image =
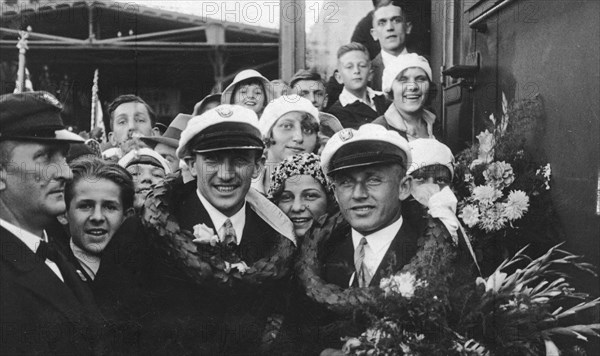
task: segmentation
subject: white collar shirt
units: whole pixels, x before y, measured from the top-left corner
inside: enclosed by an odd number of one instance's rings
[[[402,226],[403,220],[402,215],[398,220],[386,227],[369,235],[365,236],[353,229],[351,230],[354,249],[356,249],[363,237],[365,237],[367,241],[364,251],[365,251],[363,263],[368,270],[371,276],[374,276],[388,249]]]
[[[26,230],[10,223],[5,220],[0,219],[0,225],[14,235],[20,240],[35,254],[42,241],[48,242],[46,231],[44,230],[42,239],[41,238]],[[46,258],[45,263],[60,280],[64,282],[64,279],[61,273],[59,268],[56,263]]]
[[[357,101],[361,102],[370,107],[375,111],[377,111],[375,103],[374,98],[379,95],[383,95],[383,93],[374,90],[367,86],[366,97],[368,101],[363,98],[359,98],[355,96],[355,95],[351,93],[344,87],[338,98],[340,102],[340,104],[344,107]]]
[[[404,55],[409,53],[405,47],[401,53],[397,56],[389,53],[383,50],[381,50],[381,54],[382,60],[384,67],[389,67],[394,60],[399,56]]]
[[[245,207],[246,209],[246,203],[244,200],[244,204],[240,210],[231,217],[226,216],[218,210],[205,198],[202,195],[197,189],[196,191],[197,195],[203,205],[207,211],[209,216],[215,227],[217,234],[220,234],[222,230],[221,228],[228,218],[231,222],[236,234],[236,242],[238,246],[241,243],[242,235],[246,220]],[[223,235],[218,237],[223,241]]]
[[[100,266],[101,258],[98,256],[90,254],[82,249],[78,246],[74,244],[72,237],[70,241],[70,246],[71,250],[81,266],[93,281]]]

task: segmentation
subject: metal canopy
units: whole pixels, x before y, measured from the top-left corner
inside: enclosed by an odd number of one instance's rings
[[[190,15],[132,4],[107,0],[99,1],[79,1],[75,0],[53,1],[44,0],[16,1],[3,1],[0,22],[0,50],[4,53],[16,53],[15,47],[18,41],[19,31],[31,27],[28,57],[35,59],[40,52],[66,52],[61,56],[65,63],[84,61],[91,64],[132,62],[154,64],[177,58],[187,61],[179,53],[197,53],[206,60],[199,61],[195,54],[193,60],[211,65],[215,86],[220,90],[224,80],[242,68],[262,68],[274,66],[277,74],[279,38],[279,30],[217,20],[206,17]]]

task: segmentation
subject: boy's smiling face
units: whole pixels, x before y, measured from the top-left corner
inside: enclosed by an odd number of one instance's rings
[[[360,91],[366,89],[368,83],[371,64],[368,55],[362,51],[354,50],[356,51],[351,51],[344,54],[338,59],[338,75],[337,79],[340,84],[343,84],[346,89],[352,92]]]

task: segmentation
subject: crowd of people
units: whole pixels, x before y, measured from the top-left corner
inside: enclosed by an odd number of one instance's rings
[[[449,148],[434,138],[435,115],[427,108],[433,85],[430,65],[424,57],[406,51],[405,41],[412,28],[399,1],[378,1],[372,14],[372,35],[382,48],[374,60],[365,46],[355,42],[339,47],[335,80],[344,87],[337,97],[329,94],[328,84],[315,70],[299,70],[289,83],[270,81],[255,70],[242,70],[222,93],[210,94],[198,102],[191,114],[179,114],[162,133],[152,108],[138,95],[122,95],[109,104],[110,130],[107,142],[100,144],[65,130],[60,117],[61,104],[45,91],[10,94],[0,97],[0,317],[2,324],[1,354],[45,354],[76,355],[103,354],[302,355],[339,353],[340,338],[360,329],[359,319],[333,313],[307,296],[297,277],[301,247],[324,217],[338,215],[346,222],[335,229],[318,254],[321,280],[344,289],[376,287],[384,276],[399,270],[417,253],[425,219],[436,219],[445,229],[445,238],[459,248],[459,224],[452,190],[453,156]]]

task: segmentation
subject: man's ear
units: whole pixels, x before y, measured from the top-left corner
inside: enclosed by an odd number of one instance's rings
[[[370,31],[370,33],[374,41],[378,42],[379,40],[377,36],[374,28],[371,28]]]
[[[401,179],[399,190],[399,199],[402,201],[406,199],[410,196],[411,192],[412,184],[412,176],[408,175]]]
[[[261,158],[256,161],[255,164],[254,170],[252,175],[252,179],[255,179],[259,177],[262,172],[265,168],[265,165],[266,159],[264,155],[262,155]]]
[[[135,214],[135,209],[132,207],[131,207],[125,211],[124,214],[124,219],[132,216]]]
[[[196,164],[196,162],[195,157],[193,157],[187,156],[189,157],[185,157],[184,160],[189,169],[190,173],[193,177],[197,177]]]
[[[335,78],[338,83],[338,84],[342,84],[342,85],[344,84],[340,73],[339,74],[339,69],[338,71],[334,73]]]
[[[407,35],[411,34],[412,30],[412,26],[413,27],[411,22],[406,22],[406,31],[405,31]]]
[[[7,171],[5,167],[3,166],[1,167],[0,168],[0,191],[2,191],[6,189],[7,185]]]
[[[116,138],[114,134],[114,132],[110,131],[112,132],[108,133],[108,139],[110,143],[113,147],[117,147],[117,143]]]
[[[151,132],[151,136],[156,136],[154,137],[161,136],[160,130],[156,126],[152,128]]]
[[[61,214],[56,217],[58,221],[59,221],[61,225],[66,226],[70,223],[69,222],[68,215],[66,213],[62,213],[64,214]]]

